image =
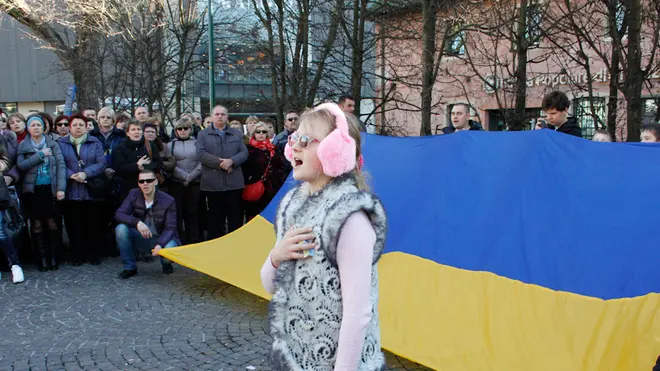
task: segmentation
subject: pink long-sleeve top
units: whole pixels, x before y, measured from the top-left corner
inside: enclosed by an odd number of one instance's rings
[[[337,262],[340,278],[343,313],[335,366],[334,371],[352,371],[357,370],[364,341],[367,327],[371,319],[371,305],[370,300],[373,251],[376,240],[376,234],[368,217],[363,211],[351,215],[345,223],[338,240],[337,251]],[[261,270],[261,277],[264,288],[271,294],[275,292],[274,283],[276,270],[273,266],[269,255]]]

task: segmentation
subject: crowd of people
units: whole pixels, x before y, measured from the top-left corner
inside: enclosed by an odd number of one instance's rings
[[[8,260],[8,266],[16,283],[25,280],[20,261],[36,263],[40,271],[57,270],[60,262],[66,260],[77,266],[86,263],[98,265],[104,257],[121,255],[124,262],[123,279],[136,274],[135,257],[150,260],[150,250],[213,239],[235,230],[261,212],[283,184],[293,167],[284,155],[286,145],[298,128],[299,112],[293,110],[286,112],[282,131],[275,134],[275,127],[269,118],[250,116],[243,122],[230,119],[226,107],[216,105],[206,119],[196,113],[186,113],[173,123],[169,132],[159,117],[151,115],[147,107],[137,107],[131,116],[126,113],[116,113],[110,108],[88,109],[70,116],[61,115],[55,118],[44,112],[32,112],[26,117],[19,113],[7,114],[0,111],[0,170],[5,185],[12,194],[12,203],[1,212],[0,245]],[[542,102],[545,118],[536,123],[536,129],[552,129],[569,135],[582,136],[575,118],[569,116],[570,99],[563,92],[550,92]],[[457,104],[452,107],[451,122],[441,132],[449,134],[464,130],[483,130],[482,125],[470,119],[470,107],[466,104]],[[364,131],[364,125],[352,115],[355,103],[350,96],[340,97],[338,105],[351,124]],[[642,142],[660,142],[660,125],[653,124],[642,127]],[[591,139],[600,142],[612,142],[611,133],[598,129]],[[164,261],[163,272],[172,272],[172,266]],[[63,245],[63,228],[68,236],[68,244]]]
[[[39,271],[57,270],[63,260],[75,266],[87,263],[98,266],[105,257],[121,256],[125,268],[119,273],[122,279],[137,274],[136,259],[151,260],[160,248],[196,243],[232,232],[261,212],[283,184],[293,166],[284,157],[284,148],[298,124],[299,113],[291,110],[285,114],[284,130],[276,135],[273,123],[268,118],[251,116],[243,122],[230,120],[227,107],[215,106],[205,120],[197,113],[185,113],[167,129],[159,117],[151,115],[147,107],[137,107],[131,116],[125,113],[115,113],[111,108],[87,109],[69,116],[61,115],[55,118],[44,112],[32,112],[26,117],[19,113],[7,114],[0,111],[0,171],[11,199],[0,219],[0,246],[6,256],[14,283],[25,281],[21,262],[37,264]],[[172,265],[162,260],[164,274],[173,272]],[[63,230],[69,242],[64,244]]]

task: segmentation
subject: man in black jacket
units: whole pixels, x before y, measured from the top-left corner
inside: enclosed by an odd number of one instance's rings
[[[574,117],[568,117],[568,110],[570,106],[570,101],[565,93],[558,91],[554,91],[544,96],[542,103],[542,109],[546,115],[546,125],[544,126],[543,122],[537,122],[536,129],[547,128],[563,133],[579,137],[582,137],[581,129]]]

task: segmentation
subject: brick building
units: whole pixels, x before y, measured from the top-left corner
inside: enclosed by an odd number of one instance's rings
[[[449,115],[453,104],[468,103],[472,108],[471,113],[472,119],[481,123],[485,130],[507,130],[507,119],[512,113],[515,103],[515,75],[518,62],[515,45],[521,2],[466,2],[456,1],[448,8],[438,10],[435,59],[438,73],[434,84],[431,127],[432,133],[439,133],[450,121]],[[541,99],[548,91],[557,90],[566,92],[572,102],[570,113],[577,118],[585,137],[590,137],[596,126],[602,127],[607,121],[607,105],[610,94],[610,72],[608,65],[613,43],[608,31],[607,10],[588,0],[579,0],[580,9],[567,12],[564,1],[550,0],[527,0],[525,33],[520,34],[529,42],[526,54],[526,95],[525,129],[530,128],[541,115]],[[410,1],[375,12],[380,38],[377,74],[385,77],[380,85],[378,95],[387,97],[383,113],[376,119],[380,127],[396,127],[409,135],[419,135],[421,123],[422,32],[422,1]],[[643,66],[650,66],[642,93],[644,110],[644,123],[655,122],[660,118],[660,71],[655,63],[648,63],[652,55],[657,61],[658,55],[650,40],[658,21],[642,21],[642,46]],[[619,91],[617,109],[617,138],[625,137],[626,103],[623,94]],[[584,22],[587,33],[576,27],[574,33],[565,28],[569,18]],[[616,12],[617,26],[624,19],[625,9],[623,4]],[[627,37],[623,27],[622,46],[626,47]]]

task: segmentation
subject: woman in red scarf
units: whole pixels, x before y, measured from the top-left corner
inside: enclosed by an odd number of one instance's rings
[[[249,142],[247,146],[249,154],[248,160],[242,165],[242,169],[247,190],[253,185],[259,181],[263,182],[264,190],[263,195],[255,201],[248,200],[245,191],[243,202],[247,221],[251,220],[265,208],[278,191],[286,179],[286,174],[284,168],[284,160],[282,155],[278,153],[268,137],[268,129],[265,123],[259,122],[254,127],[250,135]]]

